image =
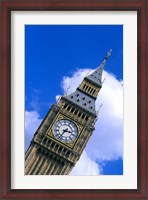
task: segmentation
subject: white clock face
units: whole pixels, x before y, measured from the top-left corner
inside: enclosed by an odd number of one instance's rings
[[[76,125],[71,121],[67,119],[60,119],[62,120],[58,120],[53,126],[53,132],[55,137],[59,140],[65,143],[70,143],[72,142],[77,138],[78,134],[78,129]]]

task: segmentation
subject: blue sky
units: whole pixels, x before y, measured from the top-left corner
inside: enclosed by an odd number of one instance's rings
[[[120,82],[123,78],[123,27],[120,25],[26,25],[25,28],[25,109],[28,113],[35,112],[38,114],[38,122],[44,118],[50,107],[56,101],[55,96],[64,94],[64,86],[66,78],[72,79],[75,73],[79,71],[79,70],[94,69],[100,65],[104,58],[108,50],[113,49],[111,57],[106,64],[105,69],[108,74],[113,75],[114,79]],[[114,175],[118,175],[123,174],[123,165],[122,154],[113,159],[109,158],[102,159],[101,157],[94,158],[90,152],[88,147],[87,153],[94,162],[100,164],[102,170],[101,174]],[[35,133],[32,133],[30,137]],[[28,143],[26,145],[27,148]]]

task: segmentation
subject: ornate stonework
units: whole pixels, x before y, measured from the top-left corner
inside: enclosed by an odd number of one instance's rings
[[[25,175],[68,175],[76,163],[79,159],[87,143],[95,128],[95,123],[97,116],[95,108],[95,101],[100,90],[102,86],[102,73],[107,59],[111,51],[107,55],[104,60],[98,68],[91,74],[85,78],[75,92],[67,96],[61,97],[57,104],[52,105],[49,111],[44,119],[35,133],[30,145],[25,155]]]

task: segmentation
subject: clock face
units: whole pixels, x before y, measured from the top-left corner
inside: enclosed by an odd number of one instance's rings
[[[62,120],[58,120],[53,126],[53,132],[55,137],[59,140],[65,143],[70,143],[72,142],[77,138],[78,134],[78,129],[76,125],[71,121],[67,119],[60,119]]]

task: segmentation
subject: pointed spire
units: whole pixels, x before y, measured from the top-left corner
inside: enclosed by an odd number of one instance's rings
[[[88,80],[89,80],[97,85],[99,85],[101,88],[102,84],[102,75],[106,61],[108,60],[109,56],[111,56],[112,49],[110,49],[109,53],[108,51],[103,61],[99,67],[92,73],[88,76],[84,78]]]
[[[105,64],[108,58],[111,54],[111,49],[106,55],[103,61],[99,67],[92,73],[91,74],[87,74],[84,79],[76,90],[72,93],[68,95],[66,94],[61,98],[71,102],[75,105],[76,105],[82,109],[90,113],[96,117],[97,117],[98,112],[97,114],[95,107],[95,102],[98,94],[103,83],[102,82],[102,74],[104,67]],[[98,111],[99,113],[99,111],[102,106],[102,104],[101,104]]]
[[[108,59],[109,56],[111,56],[112,49],[110,49],[109,53],[108,51],[106,56],[105,59]]]

